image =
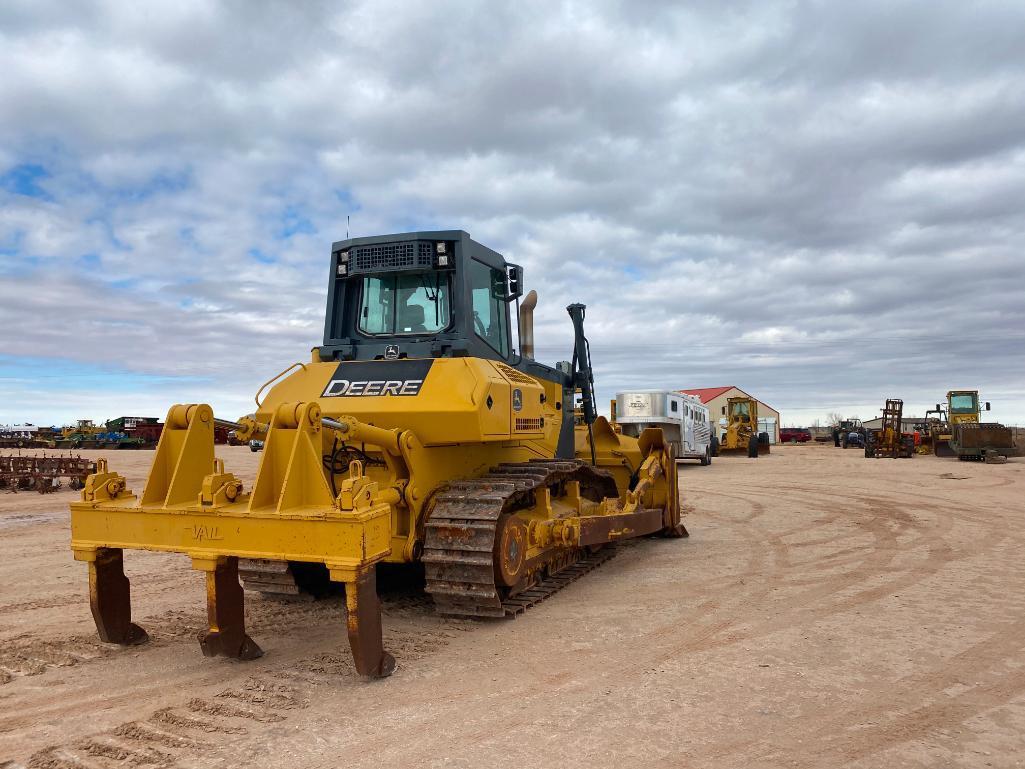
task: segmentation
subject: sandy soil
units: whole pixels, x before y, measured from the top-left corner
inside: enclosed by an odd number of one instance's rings
[[[690,540],[644,540],[622,546],[616,558],[514,621],[483,623],[439,619],[417,590],[392,589],[384,595],[386,643],[400,663],[392,678],[367,684],[353,678],[339,600],[287,603],[251,598],[246,605],[250,632],[268,653],[247,664],[202,658],[196,640],[204,621],[202,577],[181,556],[126,553],[137,621],[150,632],[152,643],[127,650],[97,642],[88,607],[85,565],[73,561],[67,547],[69,492],[0,494],[0,767],[372,767],[623,767],[872,767],[1025,766],[1025,458],[994,466],[923,457],[906,460],[866,460],[858,451],[809,446],[783,447],[758,460],[719,458],[710,468],[681,464]],[[108,452],[139,492],[151,454]],[[230,470],[251,480],[257,457],[244,448],[223,449]]]

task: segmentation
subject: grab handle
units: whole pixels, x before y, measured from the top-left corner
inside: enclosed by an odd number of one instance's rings
[[[307,366],[301,362],[295,362],[288,367],[277,374],[263,384],[258,391],[254,399],[258,409],[262,407],[260,397],[267,387],[297,367],[301,367],[305,371],[307,370]]]

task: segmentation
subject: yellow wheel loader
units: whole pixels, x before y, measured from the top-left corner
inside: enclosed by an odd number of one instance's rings
[[[725,431],[719,444],[718,454],[727,456],[745,454],[752,459],[770,452],[768,436],[760,436],[758,430],[758,403],[755,399],[742,397],[731,397],[723,408],[726,421]]]
[[[466,617],[515,616],[607,558],[612,542],[645,535],[684,536],[673,448],[655,428],[633,438],[618,434],[595,410],[593,378],[582,304],[567,307],[576,332],[572,359],[552,366],[533,360],[532,291],[519,314],[521,351],[513,351],[509,310],[522,294],[522,270],[458,230],[349,239],[332,246],[324,343],[259,389],[255,413],[234,425],[239,441],[263,440],[264,446],[255,482],[247,488],[215,457],[213,411],[203,403],[171,406],[144,490],[136,496],[102,459],[71,511],[73,555],[88,564],[91,608],[101,639],[130,645],[147,641],[146,631],[133,623],[129,582],[123,572],[123,550],[142,549],[183,553],[206,578],[209,629],[199,641],[204,654],[250,659],[263,653],[245,631],[240,561],[257,589],[295,588],[295,578],[317,568],[345,588],[348,635],[357,673],[371,678],[390,675],[396,662],[383,648],[375,565],[383,562],[424,563],[427,589],[440,613]],[[584,419],[575,426],[574,394],[580,392]]]

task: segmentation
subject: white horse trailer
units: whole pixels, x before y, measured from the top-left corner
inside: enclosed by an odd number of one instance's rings
[[[702,465],[710,464],[713,452],[711,445],[711,426],[707,407],[695,396],[672,391],[650,390],[617,393],[615,420],[625,435],[638,437],[645,428],[658,426],[673,445],[678,459],[698,459]]]

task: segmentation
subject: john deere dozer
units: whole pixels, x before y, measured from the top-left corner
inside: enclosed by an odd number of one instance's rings
[[[333,243],[324,341],[308,363],[296,363],[259,389],[255,414],[236,425],[240,440],[264,439],[264,449],[254,485],[245,488],[214,454],[214,416],[208,404],[171,406],[145,488],[138,497],[103,460],[72,508],[72,548],[77,559],[88,562],[92,613],[102,640],[122,644],[144,643],[147,633],[132,621],[129,581],[122,570],[125,548],[181,552],[206,576],[209,629],[199,643],[204,654],[250,659],[263,653],[245,631],[239,559],[247,559],[258,583],[261,571],[285,573],[314,565],[345,587],[348,634],[357,673],[374,678],[391,674],[395,662],[383,648],[375,566],[382,562],[424,562],[428,589],[440,613],[489,618],[515,615],[606,558],[610,542],[645,535],[684,536],[673,450],[656,428],[632,438],[618,434],[596,412],[583,304],[568,307],[576,333],[572,361],[549,366],[534,360],[530,310],[522,312],[519,354],[511,348],[510,305],[522,295],[522,270],[457,230],[350,239]],[[574,426],[574,394],[582,396],[584,421]]]

